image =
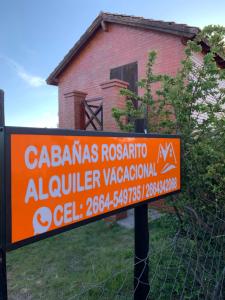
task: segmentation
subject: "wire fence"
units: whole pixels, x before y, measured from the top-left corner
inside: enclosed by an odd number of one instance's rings
[[[108,225],[106,221],[99,221],[38,243],[23,248],[9,254],[8,263],[9,273],[8,277],[9,299],[13,300],[44,299],[48,300],[97,299],[132,299],[134,294],[133,282],[134,256],[133,248],[134,242],[133,230],[120,227],[117,223]],[[150,242],[148,256],[145,261],[149,260],[149,277],[150,289],[147,299],[181,299],[203,299],[224,300],[225,295],[225,212],[221,207],[217,207],[214,211],[186,206],[182,212],[182,223],[177,217],[175,213],[167,212],[161,213],[159,218],[153,220],[149,219]]]

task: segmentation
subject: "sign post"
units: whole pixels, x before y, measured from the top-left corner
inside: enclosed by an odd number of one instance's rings
[[[5,124],[4,111],[4,91],[0,89],[0,144],[0,300],[7,300],[7,284],[6,263],[6,251],[4,246],[5,232],[5,227],[4,202],[5,202],[4,195],[5,184],[4,171],[4,137],[3,128]]]
[[[5,251],[9,251],[109,216],[131,208],[135,208],[135,294],[135,299],[141,300],[149,294],[148,271],[148,251],[149,241],[147,204],[151,201],[156,201],[160,198],[179,192],[181,188],[180,167],[180,137],[176,135],[165,135],[134,133],[119,133],[79,131],[56,129],[43,129],[12,127],[5,126],[0,134],[1,140],[1,155],[0,159],[1,169],[1,207],[0,266],[1,286],[2,300],[7,300],[6,277],[6,266]]]
[[[135,241],[134,273],[134,300],[141,300],[148,299],[149,295],[149,290],[150,290],[148,274],[149,272],[149,261],[148,257],[149,247],[149,240],[148,217],[148,203],[144,203],[139,206],[134,208],[134,230],[135,236],[134,243]],[[145,119],[137,119],[135,125],[135,131],[141,133],[145,132]]]

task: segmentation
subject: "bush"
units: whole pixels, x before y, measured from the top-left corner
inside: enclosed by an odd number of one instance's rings
[[[188,42],[185,51],[185,57],[181,64],[181,68],[174,77],[164,74],[154,75],[153,68],[158,54],[154,51],[149,53],[146,71],[146,77],[138,82],[138,86],[145,91],[141,97],[126,89],[121,90],[121,94],[127,97],[126,107],[122,110],[114,108],[112,113],[121,129],[127,131],[133,131],[135,118],[143,117],[148,121],[148,132],[167,133],[179,133],[182,137],[182,193],[172,202],[180,216],[182,230],[179,234],[177,251],[178,255],[182,246],[182,232],[185,233],[185,237],[189,239],[190,243],[186,243],[187,253],[192,253],[188,258],[188,268],[195,274],[197,282],[196,287],[200,289],[202,299],[224,299],[223,281],[225,274],[225,259],[224,255],[225,237],[225,122],[225,70],[220,68],[216,61],[216,56],[225,57],[225,48],[224,44],[225,28],[220,26],[207,26],[194,40]],[[202,42],[210,45],[210,51],[204,55],[202,65],[195,65],[192,58],[194,54],[202,52]],[[132,100],[138,100],[139,106],[136,110]],[[187,264],[187,256],[184,256],[184,264]],[[212,272],[217,273],[213,278]],[[129,120],[128,125],[124,120]]]

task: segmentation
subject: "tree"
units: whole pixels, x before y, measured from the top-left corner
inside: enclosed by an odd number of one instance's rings
[[[208,26],[192,41],[188,41],[185,51],[185,58],[181,63],[181,67],[175,76],[171,76],[164,74],[155,75],[153,70],[154,64],[158,54],[154,51],[149,53],[146,71],[146,77],[138,82],[138,86],[144,90],[143,96],[139,96],[127,89],[122,89],[121,94],[127,97],[126,105],[125,109],[120,109],[114,108],[112,113],[120,128],[125,131],[134,131],[134,120],[141,117],[147,118],[149,132],[178,133],[182,134],[183,144],[183,165],[184,191],[189,199],[196,198],[198,202],[200,197],[203,201],[207,201],[212,198],[218,200],[217,192],[221,193],[220,197],[225,194],[218,191],[218,187],[223,188],[216,178],[215,173],[222,169],[225,141],[225,85],[221,85],[222,81],[225,80],[225,71],[218,66],[215,58],[218,52],[224,56],[224,44],[225,28],[220,26]],[[202,52],[201,41],[207,41],[211,50],[205,55],[201,66],[196,66],[192,59],[193,54]],[[139,106],[135,109],[134,100],[138,100]],[[225,201],[221,201],[221,205],[224,205]]]
[[[121,129],[127,131],[133,131],[135,118],[144,117],[148,120],[148,132],[169,133],[179,133],[182,137],[182,193],[173,202],[183,219],[183,229],[192,228],[190,239],[194,239],[196,262],[201,273],[207,267],[201,265],[199,258],[199,237],[203,236],[211,242],[202,246],[203,256],[215,252],[214,248],[224,249],[225,239],[216,237],[224,237],[225,227],[225,98],[225,70],[219,67],[216,60],[219,57],[225,58],[225,28],[221,26],[206,26],[194,40],[188,41],[185,50],[185,57],[181,63],[181,67],[175,76],[164,74],[154,74],[154,64],[158,54],[154,51],[149,53],[146,71],[146,77],[138,82],[138,86],[144,91],[143,96],[139,96],[126,89],[121,90],[121,94],[127,97],[126,107],[122,110],[114,108],[112,113]],[[223,299],[225,291],[218,293],[218,287],[222,288],[225,271],[224,258],[222,253],[222,262],[214,271],[218,275],[215,280],[214,285],[209,284],[211,277],[200,276],[199,283],[203,294],[205,285],[211,286],[210,295],[216,299]],[[209,51],[205,54],[201,65],[196,65],[192,58],[194,54],[200,54],[204,43],[209,46]],[[133,100],[139,100],[138,110],[134,107]],[[129,123],[124,122],[128,119]]]

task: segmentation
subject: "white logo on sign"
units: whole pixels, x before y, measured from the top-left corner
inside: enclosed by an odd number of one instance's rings
[[[164,146],[161,144],[159,146],[157,161],[158,164],[162,160],[165,164],[162,169],[160,173],[163,174],[164,174],[170,171],[171,170],[176,168],[176,165],[175,165],[177,162],[174,150],[172,143],[165,143]]]
[[[52,215],[51,210],[47,207],[40,207],[35,213],[33,219],[33,221],[34,235],[43,233],[45,232],[50,228],[52,220]]]

